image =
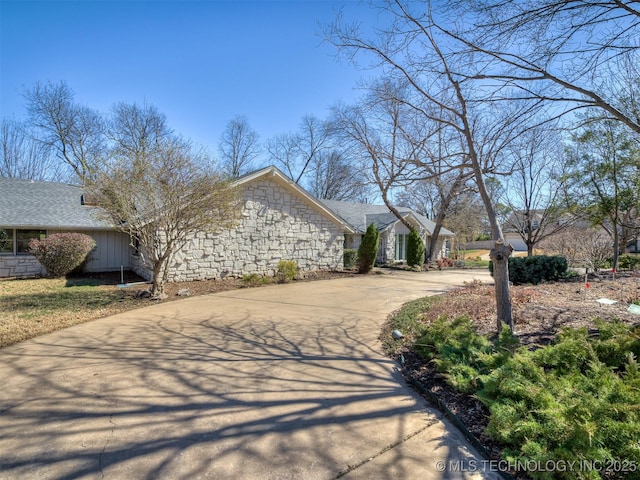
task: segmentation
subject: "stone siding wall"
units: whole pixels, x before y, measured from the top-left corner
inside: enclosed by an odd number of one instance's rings
[[[147,281],[152,281],[152,273],[150,267],[143,261],[143,257],[138,254],[132,254],[130,260],[130,266],[131,270],[141,277]]]
[[[30,255],[0,255],[0,278],[9,277],[28,277],[44,275],[46,273],[46,269],[40,264],[36,258]]]
[[[332,221],[304,199],[278,181],[261,178],[243,186],[243,206],[239,223],[233,228],[218,233],[199,232],[184,249],[176,254],[170,266],[169,281],[201,280],[231,276],[240,277],[247,274],[275,276],[279,260],[295,260],[301,273],[317,270],[341,270],[343,266],[343,228]],[[133,257],[131,268],[146,279],[151,275],[142,264],[140,257]]]

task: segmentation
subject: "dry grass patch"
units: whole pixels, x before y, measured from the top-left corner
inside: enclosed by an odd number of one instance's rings
[[[116,287],[121,280],[119,271],[99,274],[91,274],[87,277],[53,279],[49,278],[31,279],[0,280],[0,348],[41,335],[89,321],[125,311],[147,306],[155,302],[167,302],[185,298],[177,292],[187,290],[189,295],[205,295],[244,287],[241,279],[228,277],[222,280],[210,280],[170,283],[165,284],[165,292],[169,297],[164,300],[151,300],[137,296],[139,291],[148,289],[150,285],[133,285],[129,288],[123,289]],[[347,272],[331,272],[319,271],[306,274],[300,281],[309,281],[344,277],[353,275]],[[141,278],[131,272],[125,272],[125,282],[141,282]]]
[[[142,301],[113,284],[107,285],[99,279],[81,278],[83,279],[44,278],[38,279],[0,281],[0,348],[40,335],[140,306],[146,305]]]

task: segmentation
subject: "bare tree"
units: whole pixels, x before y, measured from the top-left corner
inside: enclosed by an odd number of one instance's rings
[[[225,129],[219,141],[219,151],[221,156],[223,169],[232,177],[236,178],[247,173],[253,168],[253,164],[260,154],[261,150],[258,133],[250,126],[248,120],[245,116],[239,115],[230,120]]]
[[[479,94],[467,77],[460,73],[473,59],[458,56],[460,44],[454,44],[434,20],[430,11],[413,14],[399,2],[392,2],[385,7],[385,11],[392,19],[388,28],[380,32],[372,39],[367,39],[356,27],[334,24],[329,33],[329,38],[337,47],[351,56],[361,53],[371,55],[381,67],[398,77],[408,85],[412,93],[410,100],[411,107],[428,119],[453,132],[452,137],[457,136],[463,149],[458,168],[469,168],[487,213],[495,246],[491,252],[494,269],[498,330],[506,323],[513,331],[513,323],[509,287],[508,259],[512,252],[511,245],[506,245],[493,201],[490,197],[485,180],[485,175],[494,173],[504,148],[517,134],[532,113],[534,106],[524,103],[515,104],[512,111],[491,109],[476,102]]]
[[[437,214],[439,194],[437,190],[437,186],[428,180],[417,181],[400,189],[394,196],[394,203],[400,206],[410,208],[430,219],[434,218]]]
[[[599,227],[588,227],[586,224],[582,226],[575,224],[552,236],[546,238],[539,243],[545,253],[550,254],[559,255],[566,258],[570,266],[581,267],[585,267],[596,273],[607,265],[611,259],[612,241],[610,235]]]
[[[72,168],[80,182],[84,183],[91,178],[105,150],[104,123],[101,116],[93,110],[75,103],[73,92],[64,81],[57,84],[49,83],[38,83],[30,90],[25,93],[31,125],[36,129],[37,139],[45,145],[53,149],[60,160]]]
[[[285,133],[276,135],[267,141],[265,148],[267,152],[271,162],[283,170],[287,175],[291,179],[298,177],[297,161],[299,148],[298,143],[298,135],[291,133]]]
[[[146,154],[156,148],[173,133],[167,124],[166,116],[157,110],[155,106],[145,103],[139,105],[135,103],[130,104],[121,102],[113,106],[108,134],[113,143],[112,149],[119,155],[127,156],[132,159],[144,158]]]
[[[28,131],[28,126],[18,121],[3,119],[0,132],[0,140],[2,148],[0,160],[0,176],[36,180],[56,181],[67,180],[47,147],[40,142],[35,141]]]
[[[206,169],[206,161],[185,142],[175,136],[161,140],[153,149],[146,151],[144,158],[139,157],[134,160],[127,155],[115,156],[96,176],[91,188],[99,199],[99,203],[115,226],[130,235],[132,243],[152,272],[152,295],[161,295],[169,272],[168,267],[174,254],[185,246],[193,235],[202,231],[212,231],[232,225],[238,213],[236,193],[227,178]]]
[[[331,147],[330,142],[330,133],[331,135],[330,125],[314,116],[308,115],[303,117],[300,126],[300,132],[298,138],[298,152],[300,163],[299,173],[295,181],[299,183],[309,169],[311,164],[317,156]]]
[[[319,155],[326,159],[328,152],[335,149],[335,145],[331,142],[332,130],[331,124],[312,115],[306,115],[302,119],[296,132],[276,135],[267,144],[267,150],[273,162],[285,171],[289,177],[297,183],[303,183],[306,176],[311,175],[312,166],[320,163]]]
[[[434,126],[429,123],[416,122],[411,110],[403,102],[398,100],[394,93],[402,88],[392,82],[384,81],[373,86],[371,93],[363,98],[355,105],[338,105],[333,108],[334,126],[343,142],[362,159],[361,175],[368,178],[369,183],[376,185],[385,204],[408,229],[414,228],[397,209],[392,200],[395,192],[399,188],[406,188],[426,176],[430,178],[420,160],[427,155],[427,142],[434,133],[428,128]]]
[[[484,207],[477,194],[471,190],[455,197],[448,209],[444,225],[456,234],[452,251],[459,252],[465,249],[464,244],[475,241],[484,232],[486,225]]]
[[[365,179],[354,165],[353,161],[346,158],[344,153],[334,150],[329,152],[317,154],[312,162],[310,179],[307,183],[309,192],[317,198],[330,200],[349,201],[360,201],[367,196],[368,185]]]
[[[562,140],[557,131],[536,127],[523,133],[511,143],[507,150],[512,162],[513,173],[506,177],[505,186],[499,199],[511,211],[505,227],[518,233],[526,245],[528,256],[532,256],[534,247],[544,239],[572,225],[577,217],[569,214],[569,206],[566,201],[566,189],[567,175],[566,160]]]

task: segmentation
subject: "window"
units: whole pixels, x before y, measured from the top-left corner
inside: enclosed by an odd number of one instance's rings
[[[395,261],[406,261],[406,252],[407,248],[408,234],[396,234],[395,251]]]
[[[8,229],[0,228],[0,254],[14,254],[14,229]]]
[[[16,230],[16,243],[17,249],[16,253],[21,254],[28,253],[29,243],[32,239],[36,239],[43,240],[46,236],[46,230]]]

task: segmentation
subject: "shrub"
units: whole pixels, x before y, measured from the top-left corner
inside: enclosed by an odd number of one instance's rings
[[[254,287],[271,283],[271,278],[262,276],[254,273],[250,274],[243,275],[242,279],[241,279],[243,286],[248,287]]]
[[[486,432],[504,446],[503,457],[509,462],[525,464],[546,464],[571,460],[606,463],[613,460],[625,465],[637,465],[640,460],[640,409],[640,365],[637,360],[640,349],[640,326],[629,327],[619,322],[599,323],[599,337],[593,338],[586,329],[567,329],[558,336],[556,343],[533,350],[519,346],[516,338],[505,328],[495,342],[477,335],[471,322],[466,318],[458,318],[452,321],[441,319],[426,327],[416,343],[417,350],[433,362],[454,388],[474,394],[489,409],[490,415]],[[563,472],[527,471],[528,476],[535,479],[568,478],[601,478],[597,469],[577,472]],[[611,472],[610,478],[639,478],[635,473],[630,476],[624,472]]]
[[[446,375],[448,383],[457,390],[465,392],[470,392],[477,389],[480,376],[505,363],[519,344],[518,338],[514,336],[506,325],[493,345],[486,337],[477,334],[476,330],[469,317],[463,316],[451,320],[442,316],[426,327],[416,341],[416,351],[425,358],[434,362],[438,371]]]
[[[48,274],[53,277],[60,277],[67,274],[83,263],[87,256],[96,245],[92,237],[79,233],[58,233],[49,236],[42,240],[32,239],[29,244],[29,253],[33,255],[46,269]]]
[[[357,264],[358,254],[357,250],[353,249],[345,249],[343,255],[343,264],[345,269],[349,269],[354,268]]]
[[[446,267],[454,267],[456,263],[455,259],[444,257],[436,260],[436,263],[439,269]]]
[[[378,230],[373,223],[369,225],[360,245],[358,251],[358,269],[359,273],[368,273],[373,268],[377,255],[379,243],[379,234]]]
[[[636,270],[640,270],[640,255],[623,254],[619,256],[618,263],[618,267],[621,269]]]
[[[277,269],[277,275],[278,281],[282,283],[286,283],[294,280],[298,272],[298,268],[296,262],[292,260],[282,260],[278,262]]]
[[[510,361],[487,376],[478,397],[488,405],[491,415],[487,432],[504,444],[507,461],[517,458],[529,462],[559,461],[568,458],[605,462],[612,459],[636,464],[640,459],[637,441],[640,436],[640,413],[637,407],[640,401],[638,363],[632,352],[620,358],[613,369],[604,363],[598,354],[600,340],[590,340],[586,329],[563,332],[556,344],[531,352],[522,350]],[[563,478],[601,478],[595,470],[579,477],[568,476]],[[532,473],[532,478],[553,478],[540,473]]]
[[[418,231],[414,229],[412,229],[409,234],[407,245],[407,265],[411,267],[424,264],[425,246],[423,241]]]
[[[567,276],[568,265],[566,258],[559,256],[530,256],[528,257],[510,257],[508,262],[509,270],[509,279],[515,284],[538,284],[543,281],[558,280]],[[493,261],[489,265],[490,272],[493,276]]]

